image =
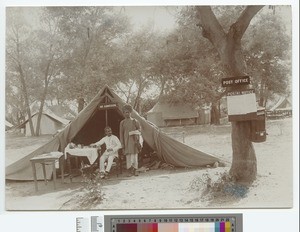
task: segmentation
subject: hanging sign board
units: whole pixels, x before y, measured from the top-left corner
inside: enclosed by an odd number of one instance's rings
[[[115,108],[117,107],[117,103],[101,103],[98,105],[98,109],[102,110],[106,109],[110,109]]]
[[[254,89],[249,89],[247,90],[243,90],[231,91],[227,93],[227,97],[228,117],[229,121],[242,121],[255,119],[257,116],[257,109],[256,98]]]
[[[241,85],[246,85],[250,84],[250,77],[248,76],[236,76],[238,77],[233,77],[223,78],[222,81],[222,87],[231,87]]]

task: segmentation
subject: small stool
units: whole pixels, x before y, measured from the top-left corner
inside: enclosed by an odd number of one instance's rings
[[[59,152],[53,152],[51,153],[46,153],[36,157],[31,158],[30,160],[32,167],[34,180],[35,186],[35,190],[38,191],[37,178],[36,167],[36,163],[38,163],[42,164],[43,170],[43,174],[46,185],[47,183],[46,170],[45,165],[48,164],[52,164],[53,175],[53,179],[54,189],[56,189],[56,171],[55,162],[59,161],[59,165],[61,168],[61,173],[62,183],[64,183],[64,163],[60,160],[63,159],[64,159],[63,153]]]

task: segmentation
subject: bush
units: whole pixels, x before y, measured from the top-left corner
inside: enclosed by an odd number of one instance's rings
[[[205,198],[208,200],[216,200],[225,198],[229,200],[235,200],[240,199],[246,197],[249,189],[249,187],[243,184],[237,182],[226,172],[222,173],[216,173],[216,177],[215,175],[213,179],[207,172],[200,177],[195,178],[190,184],[190,190],[202,191],[201,197]]]
[[[100,177],[100,173],[96,172],[92,172],[94,173],[85,173],[83,174],[84,180],[83,179],[84,185],[83,190],[84,194],[79,196],[79,201],[80,207],[89,209],[98,204],[101,203],[104,198],[104,194],[102,190],[102,185],[103,181]]]

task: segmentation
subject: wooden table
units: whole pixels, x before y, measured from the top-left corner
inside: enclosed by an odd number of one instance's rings
[[[58,162],[61,169],[61,175],[62,183],[64,183],[64,156],[62,152],[52,152],[50,153],[46,153],[39,156],[34,157],[30,159],[30,160],[32,167],[34,180],[35,186],[35,190],[38,191],[37,176],[36,167],[36,163],[40,163],[41,164],[43,169],[43,173],[45,184],[47,184],[46,170],[45,165],[49,164],[52,165],[53,175],[53,179],[54,189],[56,189],[56,168],[55,163]]]

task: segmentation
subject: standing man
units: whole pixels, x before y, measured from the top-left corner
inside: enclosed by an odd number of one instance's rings
[[[108,126],[104,129],[106,136],[104,137],[99,141],[90,145],[95,145],[100,147],[100,146],[104,144],[106,145],[106,149],[100,158],[100,177],[103,178],[109,174],[114,158],[118,157],[118,151],[121,147],[121,144],[117,136],[113,135],[112,133],[112,129]],[[107,165],[105,169],[105,162],[107,159]]]
[[[133,110],[131,105],[127,104],[125,105],[124,105],[122,110],[124,115],[125,119],[120,122],[120,138],[122,149],[123,147],[124,154],[126,157],[126,166],[129,171],[129,176],[133,175],[137,176],[138,162],[138,155],[139,149],[137,145],[139,142],[140,129],[140,125],[139,122],[131,117],[132,110]]]

